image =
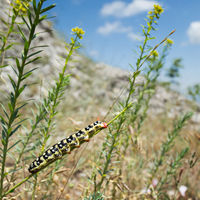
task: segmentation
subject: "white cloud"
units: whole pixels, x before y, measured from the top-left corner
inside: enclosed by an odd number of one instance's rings
[[[160,4],[156,1],[140,0],[132,0],[132,2],[131,3],[127,3],[122,1],[115,1],[111,3],[108,3],[104,5],[100,12],[102,14],[100,15],[106,16],[110,15],[121,18],[126,17],[128,17],[139,14],[140,13],[148,11],[151,9],[153,9],[153,5],[156,4]]]
[[[193,21],[195,22],[191,22],[189,27],[187,31],[187,34],[189,37],[190,42],[194,44],[200,44],[200,21]]]
[[[143,36],[142,36],[138,34],[132,33],[134,32],[130,32],[126,35],[132,40],[135,41],[135,40],[139,39],[140,40],[144,39]],[[136,38],[137,38],[138,39],[136,39]]]
[[[105,35],[107,35],[114,32],[117,33],[126,33],[131,31],[132,29],[132,27],[131,26],[125,27],[120,23],[122,22],[117,21],[113,23],[106,22],[106,24],[105,25],[98,28],[97,31],[99,33]]]
[[[121,22],[119,21],[118,21],[111,23],[107,22],[102,26],[97,29],[97,32],[103,35],[107,35],[113,33],[124,33],[128,36],[127,37],[134,41],[138,39],[141,40],[144,38],[140,35],[136,34],[132,31],[132,27],[130,26],[127,27],[123,26]]]

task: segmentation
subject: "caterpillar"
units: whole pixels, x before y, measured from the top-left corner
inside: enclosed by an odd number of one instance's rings
[[[63,155],[68,154],[70,154],[72,149],[77,148],[79,148],[82,143],[85,142],[89,142],[89,138],[97,131],[102,129],[107,128],[107,123],[98,121],[95,122],[80,130],[66,138],[55,144],[44,152],[44,153],[33,161],[29,166],[28,171],[33,174],[34,173],[36,173],[47,166],[53,162],[58,159],[61,159]]]

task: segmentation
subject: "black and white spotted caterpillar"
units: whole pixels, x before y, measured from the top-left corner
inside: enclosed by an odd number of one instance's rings
[[[36,173],[47,166],[53,162],[58,159],[61,159],[63,155],[68,154],[70,154],[72,149],[77,148],[79,148],[81,144],[82,143],[86,141],[87,142],[88,142],[90,137],[97,131],[102,129],[107,128],[107,124],[99,121],[97,121],[89,125],[85,128],[81,130],[80,130],[68,137],[55,144],[50,148],[43,153],[44,154],[40,156],[33,161],[30,165],[28,169],[30,173]]]

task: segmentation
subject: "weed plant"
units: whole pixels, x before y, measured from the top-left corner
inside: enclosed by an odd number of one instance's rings
[[[83,38],[84,31],[77,27],[72,30],[71,44],[66,44],[66,53],[65,58],[60,58],[60,69],[56,72],[59,78],[55,77],[46,97],[34,102],[36,108],[32,110],[32,115],[27,117],[29,100],[21,99],[21,94],[31,86],[30,79],[37,70],[32,64],[41,61],[39,55],[47,45],[32,46],[40,33],[36,33],[36,29],[47,17],[45,13],[56,5],[43,8],[44,0],[34,1],[29,5],[30,1],[15,0],[10,5],[8,12],[8,22],[2,19],[7,28],[7,32],[1,31],[0,37],[1,41],[1,69],[3,70],[10,65],[9,60],[6,56],[7,51],[19,44],[10,40],[10,34],[19,34],[23,41],[23,50],[19,56],[14,58],[15,63],[12,67],[15,77],[8,75],[12,87],[9,92],[1,91],[7,97],[7,104],[1,103],[1,138],[0,159],[1,166],[0,199],[6,198],[31,199],[82,199],[86,200],[113,199],[178,199],[180,195],[179,190],[184,170],[187,169],[189,175],[189,170],[198,169],[199,160],[195,153],[189,158],[190,147],[191,143],[184,141],[180,134],[187,121],[191,118],[192,113],[187,113],[175,123],[173,129],[169,131],[166,137],[162,137],[162,141],[158,140],[160,133],[156,132],[154,141],[147,141],[149,132],[145,132],[145,122],[151,117],[147,112],[150,106],[150,101],[158,84],[157,80],[164,65],[166,57],[173,43],[170,39],[165,38],[161,43],[153,48],[147,45],[149,41],[156,38],[151,36],[156,29],[154,28],[163,11],[162,7],[155,4],[153,10],[148,13],[146,21],[147,25],[142,27],[143,40],[139,46],[139,53],[135,51],[137,55],[136,65],[131,66],[134,72],[129,77],[129,82],[113,103],[109,112],[113,108],[117,114],[108,123],[108,129],[102,143],[100,138],[97,149],[94,144],[92,148],[94,153],[88,152],[89,162],[84,161],[83,150],[87,151],[88,144],[81,152],[77,161],[63,159],[56,162],[35,174],[28,174],[27,167],[38,155],[42,155],[49,146],[49,139],[55,134],[56,120],[60,112],[58,106],[61,106],[70,80],[68,64],[72,56],[81,45],[78,40]],[[69,181],[76,167],[87,174],[88,179],[81,180],[74,175],[76,183],[80,184],[82,194],[77,195],[77,188]],[[136,79],[142,72],[145,79],[143,83],[136,85]],[[128,86],[128,94],[123,100],[118,102],[119,97]],[[195,193],[190,191],[190,197],[199,197],[198,188],[194,188]],[[164,41],[164,45],[160,54],[155,49]],[[14,159],[13,167],[7,167],[8,160]],[[192,184],[185,178],[188,188]],[[145,69],[141,69],[145,61],[147,65]],[[154,147],[156,142],[160,144],[159,148]],[[7,85],[6,81],[1,77],[2,83]],[[67,165],[73,170],[69,173],[69,168],[63,167]],[[81,158],[83,163],[79,166],[78,162]],[[25,25],[28,34],[23,30]],[[181,139],[178,146],[177,138]],[[197,181],[200,174],[196,173]],[[184,145],[184,149],[179,147]],[[173,195],[169,195],[172,190]]]

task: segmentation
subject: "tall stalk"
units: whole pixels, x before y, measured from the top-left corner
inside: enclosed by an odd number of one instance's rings
[[[13,68],[17,76],[17,84],[9,75],[9,78],[12,84],[14,93],[10,91],[10,101],[8,104],[10,114],[8,114],[6,110],[2,104],[2,107],[7,118],[7,121],[2,115],[1,118],[1,123],[3,128],[2,133],[2,140],[3,148],[2,165],[1,172],[0,193],[0,197],[2,196],[3,190],[3,183],[4,179],[7,174],[5,172],[5,167],[8,150],[9,139],[21,126],[21,121],[15,124],[14,125],[15,120],[22,114],[18,114],[18,112],[21,108],[27,104],[28,103],[26,103],[19,107],[15,106],[17,105],[17,101],[20,95],[26,87],[28,85],[24,84],[25,85],[21,86],[23,80],[27,78],[31,75],[33,70],[27,71],[29,72],[24,73],[25,66],[36,60],[40,58],[39,57],[32,59],[34,60],[28,61],[32,56],[33,56],[41,52],[42,51],[38,51],[34,53],[30,54],[29,53],[30,47],[32,40],[36,37],[35,30],[37,26],[40,22],[46,18],[46,16],[39,17],[41,16],[39,15],[50,9],[55,6],[54,5],[43,10],[42,8],[43,2],[46,0],[41,0],[36,7],[36,0],[33,0],[34,16],[30,13],[30,10],[27,10],[29,18],[29,26],[26,20],[22,17],[23,21],[25,22],[29,29],[29,34],[27,39],[19,26],[18,27],[21,36],[24,42],[24,47],[21,58],[22,56],[21,64],[17,57],[16,60],[16,65],[17,71]],[[16,128],[13,127],[16,126]]]

